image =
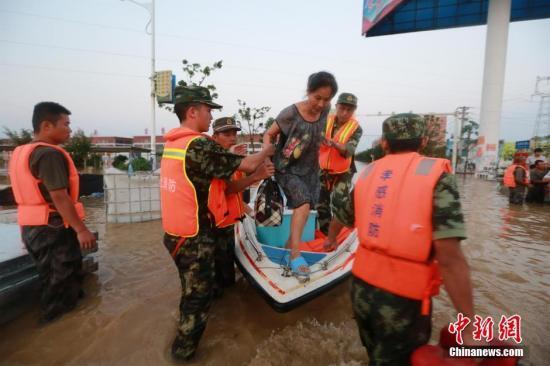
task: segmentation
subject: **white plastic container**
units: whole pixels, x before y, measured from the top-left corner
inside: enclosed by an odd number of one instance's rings
[[[107,222],[112,223],[125,223],[140,222],[160,219],[161,215],[160,208],[159,176],[156,172],[152,173],[137,172],[131,175],[124,171],[113,168],[110,168],[105,171],[104,178],[104,185]]]

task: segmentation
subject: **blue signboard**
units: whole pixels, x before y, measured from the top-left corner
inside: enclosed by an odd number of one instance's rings
[[[363,35],[370,37],[402,33],[481,25],[486,24],[489,0],[410,0],[402,1],[374,0],[364,0],[363,13]],[[510,21],[519,21],[548,18],[550,17],[550,0],[512,0]],[[370,16],[376,14],[375,22],[371,21]]]
[[[515,149],[518,150],[528,150],[530,147],[530,140],[526,140],[522,141],[516,141],[515,145]]]

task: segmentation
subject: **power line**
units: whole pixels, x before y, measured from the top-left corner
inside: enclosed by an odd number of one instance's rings
[[[78,73],[111,76],[117,76],[135,78],[146,78],[149,76],[144,75],[126,74],[109,72],[105,72],[85,70],[81,70],[60,68],[44,66],[35,65],[15,64],[4,63],[0,63],[0,66],[14,67],[25,68],[40,69],[52,71]]]
[[[295,56],[301,56],[310,58],[312,54],[305,52],[295,52],[282,49],[275,49],[259,47],[254,45],[248,45],[236,43],[212,40],[193,37],[187,37],[176,34],[157,33],[157,35],[161,37],[175,38],[190,41],[194,41],[202,43],[208,43],[231,47],[250,49],[267,52],[277,53]],[[50,20],[59,21],[96,27],[143,34],[142,30],[87,22],[70,19],[23,12],[0,10],[0,13],[4,13],[27,16],[36,17]],[[410,69],[417,74],[421,74],[439,77],[440,78],[448,78],[448,75],[440,74]],[[344,60],[346,59],[339,59],[340,62],[358,65],[364,67],[364,63],[358,62],[354,59]],[[387,67],[371,65],[368,67],[385,70],[389,70]],[[460,80],[466,80],[463,76]]]

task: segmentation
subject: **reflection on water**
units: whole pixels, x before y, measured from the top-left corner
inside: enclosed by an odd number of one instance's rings
[[[37,326],[37,308],[33,308],[22,316],[0,329],[0,363],[8,365],[56,365],[63,364],[86,365],[171,365],[169,346],[174,335],[179,297],[179,282],[176,269],[161,243],[162,232],[159,221],[136,224],[104,225],[104,209],[101,201],[87,201],[89,217],[103,239],[99,256],[100,270],[88,279],[86,285],[87,297],[74,312],[47,326]],[[530,206],[508,208],[506,197],[498,193],[495,183],[459,178],[461,188],[469,238],[463,246],[470,263],[475,290],[476,309],[479,314],[499,319],[502,314],[511,315],[518,312],[522,317],[522,335],[527,348],[529,363],[543,365],[550,354],[546,333],[550,326],[548,307],[550,300],[550,207]],[[352,318],[348,282],[290,313],[276,314],[242,277],[212,308],[211,317],[194,364],[208,365],[366,365],[366,353],[362,347]],[[452,306],[444,290],[434,304],[434,333],[453,318]]]

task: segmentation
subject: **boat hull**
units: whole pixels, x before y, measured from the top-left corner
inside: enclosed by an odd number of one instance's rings
[[[301,250],[301,254],[308,263],[310,270],[308,281],[302,281],[291,273],[286,262],[285,256],[290,252],[286,249],[263,244],[259,242],[255,234],[255,225],[253,219],[246,217],[243,222],[235,225],[235,256],[238,267],[247,279],[259,292],[273,309],[279,312],[287,312],[313,299],[344,281],[350,276],[358,243],[356,231],[351,229],[341,242],[336,250],[328,253],[324,252]]]

